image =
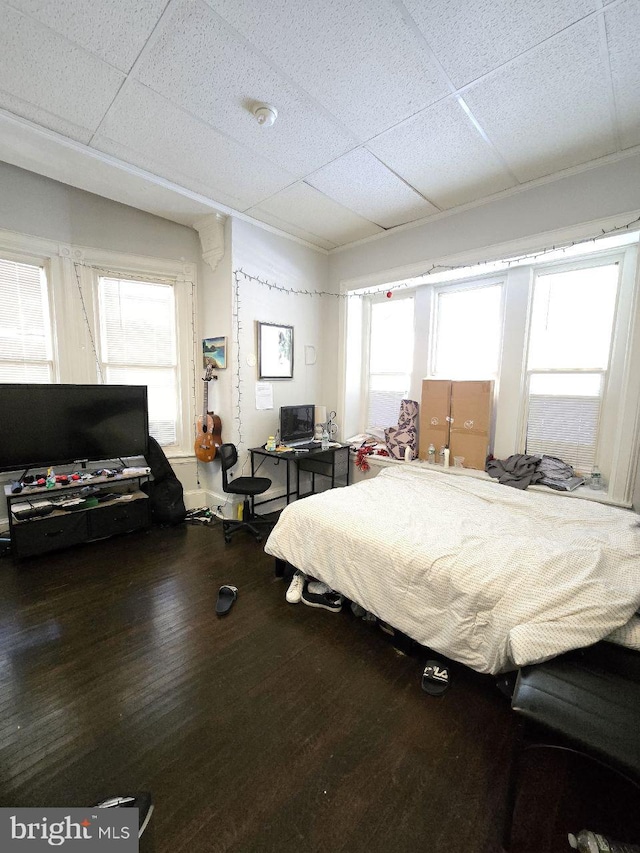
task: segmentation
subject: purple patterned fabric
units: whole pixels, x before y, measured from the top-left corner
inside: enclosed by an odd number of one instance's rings
[[[387,449],[391,458],[402,460],[405,456],[405,448],[410,447],[414,459],[417,455],[417,426],[419,405],[416,401],[404,399],[401,403],[397,427],[392,427],[385,429],[385,441]]]

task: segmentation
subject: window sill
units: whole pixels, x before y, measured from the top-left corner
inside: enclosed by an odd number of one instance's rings
[[[451,467],[447,468],[420,460],[414,460],[408,463],[401,460],[397,460],[386,457],[370,455],[366,457],[367,461],[372,468],[382,468],[395,465],[404,465],[421,469],[430,469],[454,476],[461,476],[492,481],[499,485],[498,481],[490,476],[484,471],[475,469]],[[632,509],[632,502],[621,502],[610,498],[607,492],[593,490],[586,486],[581,486],[570,492],[557,491],[543,485],[534,484],[528,487],[527,491],[534,491],[565,498],[588,500],[624,509]]]

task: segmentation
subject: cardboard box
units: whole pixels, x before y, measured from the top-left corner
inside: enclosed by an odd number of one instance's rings
[[[422,393],[420,413],[419,458],[427,460],[428,448],[431,443],[435,446],[437,455],[443,445],[450,447],[450,464],[453,465],[454,456],[464,456],[464,467],[484,470],[486,457],[490,451],[490,441],[493,395],[493,381],[458,381],[425,379],[422,383]]]
[[[428,447],[432,443],[436,449],[436,458],[441,446],[449,444],[449,422],[451,394],[451,380],[433,380],[425,379],[422,383],[422,388],[419,425],[419,458],[427,460],[428,456]]]
[[[493,381],[457,381],[452,383],[450,437],[449,442],[451,465],[455,456],[464,456],[464,467],[484,470],[487,456],[489,452],[493,395]]]

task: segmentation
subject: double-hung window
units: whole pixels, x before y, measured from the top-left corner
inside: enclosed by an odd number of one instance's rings
[[[502,337],[502,283],[475,282],[439,288],[434,291],[435,304],[430,375],[434,378],[451,379],[494,379],[498,376]]]
[[[47,279],[44,267],[38,264],[26,263],[0,258],[0,382],[13,382],[48,383],[54,381],[52,333]]]
[[[527,361],[527,391],[526,452],[535,455],[545,454],[559,457],[583,474],[589,472],[597,460],[600,418],[606,391],[619,278],[619,264],[607,259],[599,263],[592,261],[577,268],[559,268],[540,271],[535,276]]]
[[[149,426],[150,433],[162,446],[174,445],[180,442],[180,399],[177,342],[175,294],[173,284],[122,278],[99,277],[98,282],[98,311],[100,334],[100,356],[104,382],[111,384],[125,384],[144,385],[148,386]]]
[[[370,306],[368,381],[366,416],[366,430],[380,429],[397,424],[401,400],[407,397],[410,387],[413,364],[414,334],[414,297],[410,296],[396,296],[392,299],[379,296],[372,298]]]

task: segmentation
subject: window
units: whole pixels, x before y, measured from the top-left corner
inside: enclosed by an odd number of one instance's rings
[[[0,259],[0,382],[38,382],[47,383],[53,381],[52,339],[46,274],[42,266]]]
[[[110,384],[148,385],[149,419],[150,434],[163,446],[179,443],[179,387],[176,336],[176,315],[174,286],[170,284],[102,277],[98,278],[98,306],[100,337],[100,350],[104,381]]]
[[[530,325],[527,366],[528,388],[528,411],[526,429],[526,452],[535,455],[547,454],[559,457],[583,473],[589,472],[596,462],[600,416],[606,388],[619,276],[619,264],[610,262],[579,268],[552,271],[536,274]]]
[[[371,303],[369,346],[368,387],[366,418],[366,429],[382,428],[397,424],[401,400],[406,397],[409,391],[412,370],[414,337],[414,298],[410,296],[390,299],[375,299]]]
[[[452,287],[435,290],[435,327],[433,341],[431,375],[435,378],[458,379],[490,379],[496,377],[498,372],[502,335],[502,284],[480,284],[462,289]]]

